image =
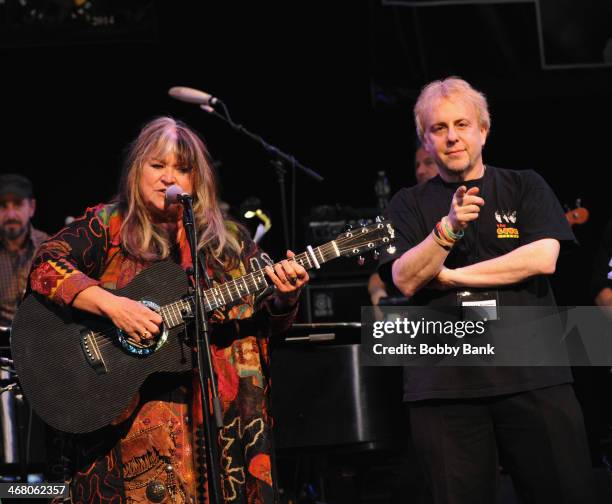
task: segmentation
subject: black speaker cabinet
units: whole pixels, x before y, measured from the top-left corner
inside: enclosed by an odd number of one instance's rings
[[[401,368],[365,367],[360,365],[359,344],[301,344],[274,349],[272,356],[272,409],[275,419],[275,440],[277,448],[323,447],[364,444],[379,445],[392,444],[404,420],[402,407]]]

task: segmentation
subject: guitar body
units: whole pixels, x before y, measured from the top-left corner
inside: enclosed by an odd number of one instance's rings
[[[34,294],[27,297],[19,308],[12,325],[11,348],[21,387],[32,407],[45,422],[58,430],[75,433],[85,433],[107,426],[126,408],[147,377],[153,373],[164,372],[178,373],[190,370],[193,366],[193,352],[184,340],[184,326],[180,325],[169,330],[167,341],[155,352],[145,356],[129,353],[120,344],[113,326],[107,319],[100,317],[86,317],[76,310],[63,309]],[[161,306],[176,301],[188,293],[188,280],[183,270],[174,263],[165,261],[156,264],[137,275],[129,285],[112,293],[136,300],[148,299]],[[103,366],[94,367],[88,359],[87,348],[82,344],[84,334],[90,331],[107,333],[96,337]]]

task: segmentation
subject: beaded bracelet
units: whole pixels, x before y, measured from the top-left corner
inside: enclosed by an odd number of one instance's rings
[[[437,244],[447,251],[450,251],[452,247],[452,245],[449,245],[445,242],[440,239],[435,232],[432,232],[432,237]]]
[[[432,232],[432,236],[434,240],[439,245],[446,250],[450,251],[455,242],[450,241],[442,237],[440,233],[440,223],[438,222],[436,226]]]
[[[457,240],[451,236],[447,233],[443,223],[442,219],[436,223],[436,228],[438,231],[438,235],[440,236],[445,240],[452,243],[454,245]]]
[[[457,240],[454,239],[450,237],[445,233],[443,228],[441,222],[437,222],[436,225],[435,230],[437,235],[442,241],[447,243],[448,245],[453,246]]]
[[[441,239],[453,245],[457,241],[451,237],[446,233],[441,221],[440,221],[436,223],[436,228],[435,228],[438,235]]]
[[[449,217],[445,216],[441,219],[441,222],[443,229],[448,236],[450,238],[455,241],[459,240],[460,239],[464,236],[464,230],[461,230],[457,233],[454,232],[448,222],[448,218]]]

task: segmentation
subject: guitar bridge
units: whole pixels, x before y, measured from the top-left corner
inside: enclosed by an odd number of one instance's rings
[[[83,330],[81,333],[81,347],[87,361],[99,376],[100,375],[107,373],[107,368],[103,359],[97,342],[95,338],[96,333],[90,330]]]

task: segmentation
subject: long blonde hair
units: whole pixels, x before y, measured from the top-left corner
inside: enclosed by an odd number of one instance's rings
[[[139,188],[140,180],[145,162],[152,158],[163,158],[172,151],[180,165],[190,167],[193,180],[193,200],[194,216],[198,237],[198,250],[206,247],[216,260],[221,261],[221,255],[228,255],[227,259],[235,259],[239,256],[240,245],[235,237],[228,232],[217,201],[217,190],[214,172],[206,146],[197,134],[182,122],[169,117],[159,117],[144,125],[138,136],[130,146],[124,167],[117,199],[123,218],[120,234],[123,247],[128,254],[139,260],[149,261],[167,258],[171,251],[171,245],[165,233],[151,221]]]

